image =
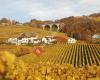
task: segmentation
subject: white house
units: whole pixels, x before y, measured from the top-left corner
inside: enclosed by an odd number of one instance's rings
[[[19,38],[9,38],[7,42],[10,43],[18,45],[32,43],[33,44],[37,44],[42,42],[42,43],[46,44],[50,44],[56,41],[56,39],[55,39],[51,36],[44,37],[40,40],[36,35],[35,37],[25,38],[17,39]]]
[[[95,43],[99,43],[100,45],[100,34],[94,34],[92,37],[93,42]]]
[[[22,38],[21,40],[23,44],[25,44],[29,43],[29,39],[27,38]]]
[[[48,44],[48,42],[47,38],[43,37],[42,40],[42,42]]]
[[[42,37],[42,42],[46,44],[51,44],[57,40],[55,39],[54,39],[51,37],[44,37],[43,39]]]
[[[17,44],[18,39],[16,38],[9,38],[7,42],[9,43],[16,44]]]
[[[40,43],[41,41],[38,39],[34,39],[33,43],[36,44]]]
[[[57,39],[50,38],[48,38],[48,42],[49,44],[57,41],[55,40]]]
[[[95,34],[91,37],[94,39],[100,39],[100,34]]]
[[[68,41],[68,43],[76,43],[77,41],[77,40],[73,38],[69,38]]]
[[[37,35],[36,37],[33,37],[29,38],[29,42],[31,43],[35,43],[33,42],[36,41],[36,39],[38,39]]]
[[[22,44],[22,40],[18,40],[16,45],[21,45]]]

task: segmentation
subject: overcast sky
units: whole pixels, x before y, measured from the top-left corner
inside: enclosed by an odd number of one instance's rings
[[[24,22],[29,20],[31,19],[46,20],[53,20],[62,18],[70,16],[74,16],[87,15],[93,13],[95,13],[100,12],[100,0],[0,0],[0,18],[6,17],[7,18],[14,19],[18,21]]]

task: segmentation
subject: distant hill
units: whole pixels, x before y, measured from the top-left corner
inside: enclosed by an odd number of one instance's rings
[[[88,16],[92,17],[100,17],[100,12],[99,13],[95,13]]]

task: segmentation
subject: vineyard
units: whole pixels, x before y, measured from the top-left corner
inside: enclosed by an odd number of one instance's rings
[[[36,56],[34,53],[23,56],[20,58],[23,60],[30,63],[32,62],[35,63],[39,62],[44,63],[59,64],[70,64],[74,66],[75,67],[81,67],[86,65],[88,66],[95,65],[99,66],[100,64],[100,45],[98,44],[74,44],[60,43],[56,43],[58,44],[50,45],[45,47],[45,46],[43,47],[45,51],[40,57]]]
[[[2,51],[4,52],[0,52],[0,60],[1,58],[0,63],[0,80],[100,80],[100,66],[92,65],[94,66],[85,66],[81,68],[76,68],[68,64],[64,65],[54,64],[53,65],[49,63],[44,63],[46,64],[40,63],[35,64],[33,63],[29,64],[25,62],[24,62],[16,57],[14,54],[8,52]]]
[[[58,40],[56,44],[52,44],[48,45],[49,44],[30,45],[21,45],[19,46],[10,44],[1,44],[0,47],[0,80],[100,80],[100,44],[96,44],[80,43],[70,44],[66,42],[62,42],[65,40],[65,36],[67,38],[64,33],[60,33],[48,31],[46,31],[39,29],[34,28],[25,26],[20,27],[16,26],[12,26],[14,27],[7,27],[9,28],[4,27],[0,27],[0,31],[2,32],[0,35],[0,41],[5,40],[11,37],[18,37],[21,33],[28,32],[36,32],[36,33],[40,38],[45,36],[52,35],[58,37]],[[44,50],[43,51],[42,54],[38,56],[35,52],[35,49],[39,47]]]

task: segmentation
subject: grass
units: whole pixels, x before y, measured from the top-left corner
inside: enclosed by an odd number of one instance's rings
[[[61,36],[65,36],[64,33],[60,33],[49,31],[44,31],[41,29],[39,29],[27,26],[0,26],[0,41],[5,40],[11,37],[18,37],[20,34],[26,32],[24,33],[31,32],[36,32],[39,37],[47,36],[48,35],[56,35],[57,37],[57,35]]]

